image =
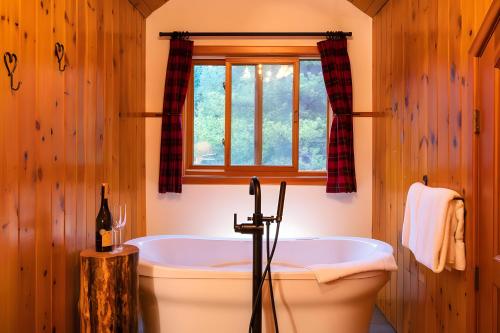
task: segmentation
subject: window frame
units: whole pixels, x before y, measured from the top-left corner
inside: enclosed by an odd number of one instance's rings
[[[289,184],[304,185],[326,185],[326,171],[303,171],[299,170],[298,154],[299,150],[299,108],[300,60],[319,59],[319,54],[315,46],[287,46],[283,47],[271,46],[194,46],[192,70],[186,101],[183,120],[185,125],[183,155],[183,184],[246,184],[250,176],[258,176],[262,183],[276,184],[285,179]],[[231,165],[231,87],[232,66],[236,64],[248,64],[252,65],[265,64],[292,64],[294,68],[293,89],[292,130],[292,166],[267,166],[263,165],[251,166]],[[216,65],[225,66],[226,73],[224,153],[224,165],[219,166],[194,164],[194,89],[193,78],[195,65]],[[262,78],[256,79],[256,99],[262,99]],[[330,119],[329,104],[327,102],[327,119],[325,144],[328,145],[328,139]],[[256,102],[256,121],[259,121],[257,115],[262,115],[262,100]],[[259,136],[262,140],[262,121],[256,130],[260,129]],[[255,144],[260,144],[258,149],[262,150],[262,141]]]
[[[226,58],[226,71],[225,136],[225,166],[226,173],[241,172],[260,172],[264,171],[275,172],[298,172],[298,120],[299,114],[298,112],[299,92],[298,88],[299,80],[297,73],[299,68],[299,58],[290,57],[286,58],[270,57],[243,57],[239,58]],[[249,166],[235,165],[231,165],[231,152],[232,88],[232,69],[233,65],[253,65],[257,66],[260,64],[264,65],[271,64],[291,64],[294,68],[294,74],[292,87],[293,91],[292,112],[292,166],[270,166],[262,165],[263,135],[263,80],[262,73],[256,74],[256,92],[255,125],[256,137],[254,145],[255,159],[256,165]],[[256,73],[258,71],[256,66]]]

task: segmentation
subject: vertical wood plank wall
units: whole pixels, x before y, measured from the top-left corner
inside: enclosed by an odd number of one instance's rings
[[[78,292],[78,263],[80,250],[94,245],[95,217],[100,203],[99,186],[102,181],[109,181],[112,192],[111,202],[127,203],[128,212],[127,238],[145,235],[144,154],[144,118],[120,118],[119,113],[144,112],[145,18],[126,0],[1,0],[0,5],[0,54],[2,61],[0,68],[0,257],[0,332],[78,332],[77,296]],[[15,52],[19,58],[13,81],[23,81],[19,91],[13,93],[3,62],[3,53]],[[65,60],[67,67],[64,72],[59,72],[54,50],[55,42],[63,43],[66,51]]]
[[[398,332],[475,332],[474,265],[474,227],[471,213],[466,218],[466,251],[468,266],[464,273],[454,271],[435,274],[425,267],[417,263],[413,255],[401,245],[401,232],[406,194],[411,183],[422,180],[423,175],[428,175],[430,186],[448,187],[464,194],[467,210],[472,206],[472,190],[472,62],[468,55],[468,49],[492,0],[389,0],[373,20],[374,98],[374,110],[392,109],[388,117],[375,119],[373,133],[374,158],[373,163],[373,237],[390,243],[394,248],[399,270],[393,273],[391,280],[379,294],[378,304]]]

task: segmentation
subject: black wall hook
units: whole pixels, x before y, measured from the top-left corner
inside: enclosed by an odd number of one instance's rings
[[[428,183],[428,176],[426,175],[424,175],[422,180],[423,180],[424,185],[426,185],[427,187]]]
[[[11,90],[15,91],[19,90],[21,83],[20,81],[18,82],[16,87],[14,87],[14,73],[16,69],[17,65],[17,56],[15,53],[5,52],[4,55],[4,63],[8,73],[8,75],[10,78],[10,84]]]
[[[59,66],[59,70],[60,72],[64,72],[66,68],[66,64],[65,63],[61,69],[61,64],[63,61],[65,52],[64,47],[65,46],[61,43],[57,42],[55,44],[55,55],[57,58]]]

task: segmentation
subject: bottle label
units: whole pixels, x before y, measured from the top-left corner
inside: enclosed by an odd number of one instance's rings
[[[102,240],[102,247],[105,247],[112,246],[112,235],[111,231],[108,231],[104,229],[100,229],[99,233],[100,233]]]

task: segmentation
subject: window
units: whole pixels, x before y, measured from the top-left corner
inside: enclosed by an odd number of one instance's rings
[[[186,104],[186,126],[184,183],[247,183],[249,176],[258,175],[263,182],[277,182],[285,177],[290,183],[311,184],[324,184],[326,175],[328,119],[328,104],[319,57],[303,57],[299,54],[290,54],[286,56],[262,56],[257,50],[249,57],[226,56],[222,59],[205,59],[198,57],[193,62],[192,76]]]

